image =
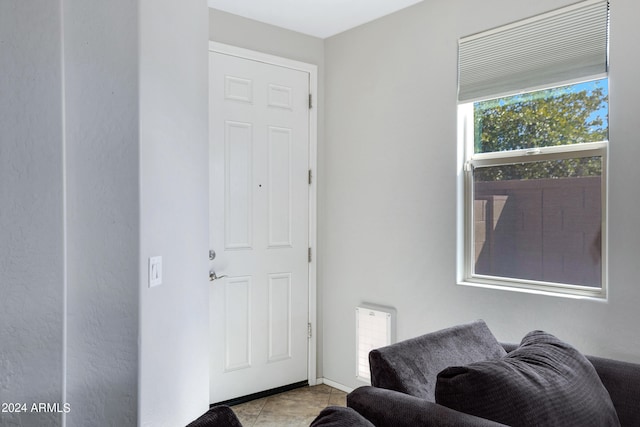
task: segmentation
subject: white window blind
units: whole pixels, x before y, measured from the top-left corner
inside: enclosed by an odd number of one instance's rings
[[[582,78],[601,75],[607,72],[608,33],[609,13],[607,0],[589,0],[514,23],[459,39],[458,100],[462,102],[505,95],[542,87],[548,87],[560,82],[576,81]]]

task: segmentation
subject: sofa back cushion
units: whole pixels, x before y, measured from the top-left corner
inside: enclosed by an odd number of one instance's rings
[[[453,327],[424,335],[371,351],[369,355],[372,385],[376,387],[394,390],[434,402],[437,373],[450,366],[464,365],[476,362],[503,357],[507,353],[493,335],[484,321],[479,320],[474,322]]]
[[[436,402],[453,409],[515,427],[534,427],[538,426],[553,427],[575,426],[588,427],[620,427],[617,415],[610,397],[593,366],[579,351],[550,334],[540,331],[532,331],[524,337],[519,347],[501,359],[479,362],[464,366],[449,367],[438,375],[436,390]]]

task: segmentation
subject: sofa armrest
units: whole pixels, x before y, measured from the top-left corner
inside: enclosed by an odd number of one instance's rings
[[[426,427],[436,426],[441,427],[496,427],[505,425],[456,411],[421,398],[390,390],[367,386],[363,386],[347,395],[347,406],[353,408],[377,427],[413,427],[417,426]]]
[[[640,405],[638,401],[640,394],[640,365],[636,364],[609,359],[591,356],[586,356],[595,368],[603,384],[608,391],[620,420],[621,426],[640,426]]]
[[[640,426],[640,406],[638,403],[638,396],[640,396],[640,365],[606,358],[586,355],[587,359],[591,362],[595,369],[603,384],[608,391],[617,413],[622,427],[630,426]],[[509,353],[518,347],[518,345],[509,343],[501,343],[503,347]]]

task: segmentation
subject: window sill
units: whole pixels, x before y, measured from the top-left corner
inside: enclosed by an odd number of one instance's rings
[[[571,287],[556,286],[545,284],[539,284],[535,282],[530,282],[503,281],[476,278],[468,279],[458,280],[457,285],[505,291],[524,293],[545,296],[558,297],[571,299],[588,300],[599,302],[608,302],[605,288]]]

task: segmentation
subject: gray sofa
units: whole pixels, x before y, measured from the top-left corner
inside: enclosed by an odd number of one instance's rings
[[[483,320],[469,324],[457,326],[374,350],[370,354],[370,364],[373,386],[360,387],[347,396],[347,406],[352,408],[377,427],[441,426],[446,427],[497,426],[506,425],[443,406],[435,401],[438,374],[452,366],[462,366],[478,363],[482,365],[485,360],[506,358],[508,353],[516,354],[518,345],[498,344]],[[617,425],[618,419],[621,426],[640,426],[640,365],[596,357],[587,357],[586,369],[596,370],[592,373],[607,399],[600,399],[587,390],[586,395],[594,399],[589,405],[600,404],[600,400],[607,400],[614,418],[609,425]],[[489,395],[488,402],[507,405],[508,399],[492,399]],[[597,425],[602,422],[592,421],[589,425]],[[582,372],[577,372],[582,377],[586,375]]]
[[[243,427],[233,411],[229,406],[224,405],[212,406],[211,408],[204,414],[186,426],[187,427]]]

